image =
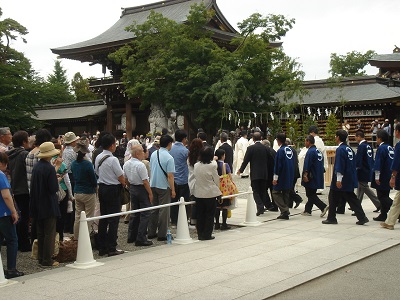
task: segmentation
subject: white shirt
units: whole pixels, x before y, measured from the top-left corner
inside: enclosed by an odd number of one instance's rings
[[[96,158],[95,163],[95,173],[99,176],[98,182],[99,184],[114,185],[120,185],[118,178],[124,174],[119,162],[118,158],[114,157],[109,150],[103,150],[103,152],[99,154]],[[106,154],[111,156],[105,159],[99,169],[98,165],[101,160]]]

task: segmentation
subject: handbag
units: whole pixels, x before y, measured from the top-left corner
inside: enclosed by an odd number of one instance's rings
[[[234,182],[232,181],[230,176],[228,175],[230,174],[226,174],[226,165],[227,164],[223,163],[222,170],[222,174],[220,177],[220,185],[219,185],[222,196],[226,196],[236,194],[238,193],[238,190]],[[232,203],[232,199],[236,198],[232,196],[231,201],[231,205]]]
[[[126,204],[130,203],[130,192],[128,188],[126,187],[122,187],[122,189],[120,195],[121,203],[122,205],[126,205]]]
[[[58,199],[58,203],[59,202],[63,201],[66,195],[66,193],[63,188],[62,188],[60,184],[59,183],[59,188],[56,194]]]

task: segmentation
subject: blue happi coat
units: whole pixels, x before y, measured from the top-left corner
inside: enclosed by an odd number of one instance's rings
[[[375,160],[371,182],[371,187],[376,188],[374,189],[386,191],[391,189],[389,183],[391,176],[391,170],[392,164],[394,157],[394,149],[389,144],[385,143],[381,143],[378,148],[375,156]],[[376,184],[375,179],[375,171],[380,171],[379,182],[380,180],[380,185]]]
[[[392,163],[391,170],[393,171],[397,171],[397,173],[395,181],[395,188],[396,190],[400,190],[400,142],[398,142],[395,147],[394,159]]]
[[[353,192],[358,185],[356,169],[355,158],[355,154],[353,150],[346,144],[342,143],[336,150],[335,161],[331,185],[331,189],[340,191]],[[342,182],[342,188],[338,189],[336,185],[337,179],[337,173],[341,173],[343,175]]]
[[[363,182],[370,182],[371,180],[371,176],[374,163],[373,154],[373,150],[371,146],[365,141],[361,142],[363,143],[360,143],[357,149],[356,160],[356,164],[358,181]]]
[[[308,178],[312,177],[309,182],[305,182],[302,180],[301,184],[305,187],[313,189],[324,189],[324,161],[323,154],[317,149],[315,145],[312,145],[308,150],[305,157],[303,169],[303,173],[306,172],[309,174]]]
[[[294,177],[295,168],[294,167],[295,159],[293,150],[284,143],[278,150],[275,157],[274,171],[274,175],[278,175],[278,184],[273,186],[273,190],[279,190],[277,191],[288,190],[293,187]]]

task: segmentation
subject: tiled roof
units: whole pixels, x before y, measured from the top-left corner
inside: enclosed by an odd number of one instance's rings
[[[369,60],[372,61],[383,61],[381,62],[390,61],[394,61],[399,62],[400,60],[400,53],[393,53],[389,54],[384,54],[376,55]]]
[[[94,101],[79,102],[63,104],[48,105],[40,109],[36,110],[37,115],[36,119],[41,121],[61,119],[75,119],[98,115],[107,110],[107,106],[101,101],[96,100]]]
[[[346,102],[351,102],[352,104],[370,102],[368,101],[382,102],[394,100],[400,100],[400,87],[387,87],[386,85],[380,84],[375,81],[366,81],[364,80],[360,81],[354,80],[349,85],[348,81],[346,84],[333,86],[325,81],[325,84],[321,84],[322,80],[316,87],[308,86],[306,81],[305,83],[305,87],[309,94],[304,96],[302,100],[297,96],[288,100],[288,103],[301,103],[306,105],[323,104],[337,104],[343,101]],[[282,98],[280,94],[277,98]]]
[[[112,44],[118,46],[123,45],[128,41],[134,38],[133,33],[125,31],[125,28],[136,22],[136,24],[143,24],[147,19],[151,11],[162,14],[166,18],[173,20],[179,23],[185,22],[190,11],[192,5],[197,4],[204,3],[208,9],[212,7],[217,11],[218,15],[231,32],[227,34],[237,33],[236,31],[226,20],[216,5],[216,0],[168,0],[150,4],[127,8],[124,9],[120,18],[115,24],[103,33],[89,40],[70,45],[52,49],[53,53],[59,54],[70,53],[84,49],[97,48],[102,46],[106,47]]]

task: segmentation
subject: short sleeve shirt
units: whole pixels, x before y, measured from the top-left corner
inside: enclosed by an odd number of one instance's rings
[[[135,158],[132,158],[126,162],[123,167],[123,169],[125,176],[128,180],[130,184],[137,185],[143,185],[143,181],[149,179],[147,170],[145,164],[141,161]]]
[[[0,192],[0,217],[10,216],[11,214],[11,212],[7,206]],[[0,191],[4,189],[11,189],[11,187],[9,183],[5,174],[1,171],[0,172]]]

